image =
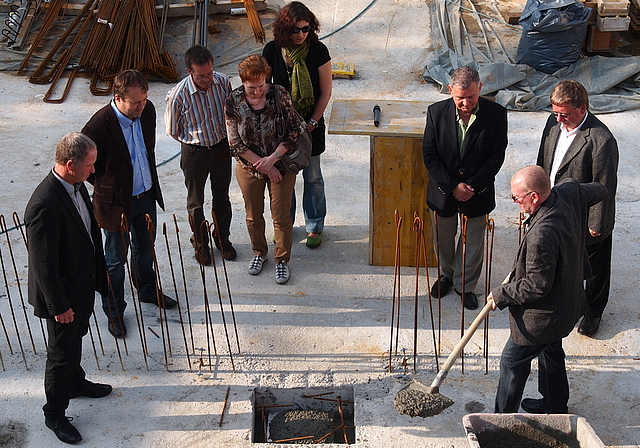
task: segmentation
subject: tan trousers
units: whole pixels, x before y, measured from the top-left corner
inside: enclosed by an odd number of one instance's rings
[[[264,217],[265,205],[265,186],[269,191],[271,215],[273,222],[275,237],[274,259],[277,265],[280,261],[289,262],[291,254],[292,240],[292,228],[293,224],[290,213],[292,195],[295,186],[296,174],[286,173],[280,182],[273,183],[266,179],[259,179],[249,173],[236,163],[236,177],[244,198],[246,217],[246,224],[254,254],[265,257],[268,252],[268,246],[265,234],[265,221]]]

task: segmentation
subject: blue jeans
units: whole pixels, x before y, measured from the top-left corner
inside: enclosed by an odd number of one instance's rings
[[[532,360],[537,357],[539,370],[538,379],[538,389],[550,413],[568,413],[569,388],[565,365],[565,356],[561,339],[547,344],[528,346],[516,345],[510,336],[502,352],[500,364],[500,376],[495,403],[495,413],[513,413],[518,412],[527,379],[530,373]]]
[[[124,299],[125,264],[129,245],[131,246],[133,257],[133,265],[129,266],[131,272],[133,284],[141,298],[152,298],[156,296],[156,276],[153,267],[153,243],[155,239],[156,214],[155,197],[152,191],[148,191],[136,197],[132,197],[130,209],[127,217],[129,225],[129,232],[122,234],[103,230],[104,235],[105,257],[110,282],[107,296],[102,296],[103,310],[108,318],[115,318],[119,315],[122,316],[127,305]],[[154,227],[151,238],[147,230],[146,213],[151,217]]]
[[[322,233],[324,226],[324,219],[326,215],[326,200],[324,188],[324,182],[321,169],[320,160],[320,155],[316,156],[312,156],[308,166],[302,170],[304,182],[303,199],[303,208],[305,219],[306,233]],[[292,197],[291,216],[295,223],[296,200],[295,189]]]

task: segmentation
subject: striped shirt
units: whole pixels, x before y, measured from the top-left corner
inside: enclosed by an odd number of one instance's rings
[[[232,90],[229,78],[223,74],[214,71],[212,85],[205,93],[196,87],[191,76],[187,76],[168,92],[166,99],[167,103],[165,115],[165,123],[168,134],[182,143],[201,146],[211,146],[218,143],[227,136],[224,113],[224,104],[226,98]]]

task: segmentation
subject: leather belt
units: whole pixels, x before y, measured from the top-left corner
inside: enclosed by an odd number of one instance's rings
[[[150,188],[150,189],[142,193],[136,195],[132,195],[132,199],[133,198],[140,200],[142,197],[150,192],[151,192],[152,188]]]

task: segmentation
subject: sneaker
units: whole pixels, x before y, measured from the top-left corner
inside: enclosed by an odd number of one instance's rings
[[[307,238],[306,241],[306,246],[310,248],[315,248],[319,247],[322,242],[322,236],[320,233],[316,234],[312,234],[310,233]],[[311,236],[313,235],[318,235],[316,236]]]
[[[251,262],[250,263],[248,270],[249,274],[254,275],[256,275],[260,273],[262,269],[263,265],[266,260],[266,257],[263,257],[259,255],[255,255]]]
[[[285,284],[289,279],[290,275],[288,266],[287,262],[283,261],[279,261],[281,262],[276,265],[276,272],[275,277],[276,283],[281,284]]]

